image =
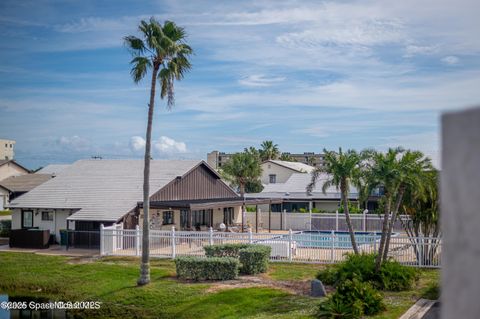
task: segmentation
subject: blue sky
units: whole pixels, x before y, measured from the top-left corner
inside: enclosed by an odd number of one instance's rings
[[[439,163],[439,119],[442,112],[472,106],[480,102],[480,25],[478,1],[413,0],[397,1],[161,1],[7,1],[0,4],[0,138],[17,139],[16,154],[18,162],[33,168],[50,163],[62,163],[97,155],[109,158],[140,158],[146,121],[148,81],[135,85],[129,75],[129,52],[123,47],[122,36],[136,34],[138,21],[154,16],[160,20],[173,20],[186,29],[189,43],[194,49],[193,68],[184,81],[176,84],[176,107],[171,111],[166,110],[164,101],[158,100],[154,126],[154,158],[206,158],[206,153],[212,150],[234,151],[272,139],[285,151],[296,152],[312,151],[319,152],[323,149],[374,147],[381,150],[398,145],[423,151]]]

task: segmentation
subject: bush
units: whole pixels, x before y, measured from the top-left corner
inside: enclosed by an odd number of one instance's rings
[[[10,236],[11,226],[11,220],[3,220],[1,221],[0,222],[0,237],[8,237]]]
[[[380,289],[392,291],[401,291],[411,289],[414,283],[417,278],[417,273],[416,269],[410,267],[404,266],[399,263],[395,261],[385,261],[382,265],[377,281],[377,283]]]
[[[364,315],[374,315],[384,310],[385,306],[382,296],[379,292],[374,289],[370,283],[362,282],[355,278],[351,280],[347,280],[338,286],[336,292],[332,295],[324,302],[320,304],[319,310],[318,314],[320,318],[359,318]]]
[[[416,279],[416,269],[404,266],[397,262],[392,260],[384,261],[379,272],[375,272],[375,254],[349,254],[346,260],[338,264],[330,266],[317,274],[317,279],[328,285],[338,286],[347,280],[351,280],[355,278],[363,282],[370,282],[376,287],[383,290],[389,290],[394,291],[407,290],[411,288]]]
[[[252,245],[252,246],[239,250],[239,258],[241,265],[241,273],[246,274],[252,275],[253,274],[263,273],[267,271],[271,251],[271,247],[262,245]]]
[[[239,268],[239,260],[231,257],[216,257],[206,258],[189,256],[187,257],[177,257],[175,260],[177,278],[197,281],[204,280],[229,280],[234,279],[238,276]]]
[[[252,244],[221,244],[223,245],[218,245],[204,246],[205,253],[207,257],[230,257],[239,258],[239,250],[247,248],[253,246]]]

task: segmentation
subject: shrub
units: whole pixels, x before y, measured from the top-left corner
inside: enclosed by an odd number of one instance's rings
[[[320,318],[359,318],[364,315],[374,315],[384,310],[386,305],[383,302],[382,295],[372,287],[370,283],[360,281],[356,278],[351,279],[353,280],[348,279],[338,286],[336,292],[332,295],[324,302],[320,304],[319,310],[318,314]]]
[[[10,236],[11,226],[11,220],[3,220],[1,221],[0,222],[0,237],[8,237]]]
[[[204,246],[205,253],[207,257],[232,257],[239,258],[239,250],[247,248],[253,246],[252,244],[221,244],[223,245],[218,245]]]
[[[203,280],[229,280],[234,279],[238,276],[239,268],[239,260],[231,257],[216,257],[206,258],[189,256],[187,257],[177,257],[175,261],[177,277],[183,279],[198,281]]]
[[[338,264],[330,266],[317,274],[317,278],[325,284],[337,286],[341,284],[347,280],[351,280],[355,278],[363,282],[370,282],[376,287],[383,290],[389,290],[394,291],[407,290],[411,288],[416,279],[416,269],[404,266],[397,262],[392,260],[384,261],[378,274],[375,270],[375,254],[349,254],[346,260]]]
[[[417,271],[413,268],[402,265],[396,261],[387,261],[383,263],[378,276],[377,283],[380,289],[392,291],[399,291],[411,289],[414,283],[417,278]]]
[[[252,245],[252,246],[239,250],[239,258],[241,265],[241,269],[240,269],[243,274],[254,274],[263,273],[267,271],[271,251],[271,247],[263,245]]]

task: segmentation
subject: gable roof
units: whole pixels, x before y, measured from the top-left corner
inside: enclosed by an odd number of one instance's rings
[[[300,199],[304,200],[315,199],[340,199],[340,191],[334,186],[327,188],[326,193],[321,192],[324,181],[328,178],[328,175],[323,173],[319,177],[314,188],[310,194],[307,194],[306,187],[311,181],[311,175],[303,173],[293,173],[285,183],[273,183],[265,185],[265,186],[261,193],[249,194],[252,197],[265,197],[290,199]],[[349,194],[349,198],[358,198],[358,190],[351,185]]]
[[[311,173],[314,169],[315,171],[315,167],[299,162],[284,161],[278,160],[270,160],[263,162],[266,163],[270,162],[287,168],[295,171],[299,173]]]
[[[36,172],[36,174],[51,174],[56,175],[64,170],[72,164],[49,164]]]
[[[40,208],[61,208],[79,210],[67,219],[74,220],[117,221],[134,208],[143,197],[143,170],[144,164],[143,160],[79,160],[63,170],[61,174],[11,202],[9,207]],[[182,176],[203,162],[198,160],[152,160],[150,170],[150,196],[178,176]]]
[[[8,163],[11,163],[19,167],[27,172],[27,173],[31,171],[30,170],[21,165],[15,161],[13,160],[0,160],[0,166],[2,166]]]
[[[49,180],[53,177],[49,174],[25,174],[27,175],[13,176],[9,177],[1,181],[0,182],[0,186],[1,186],[7,189],[11,192],[27,192]]]

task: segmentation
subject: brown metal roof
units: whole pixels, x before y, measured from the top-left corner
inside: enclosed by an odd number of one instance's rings
[[[0,182],[0,186],[5,188],[12,192],[27,192],[49,180],[53,177],[49,174],[25,174],[27,175],[13,176],[9,177],[1,181]]]

